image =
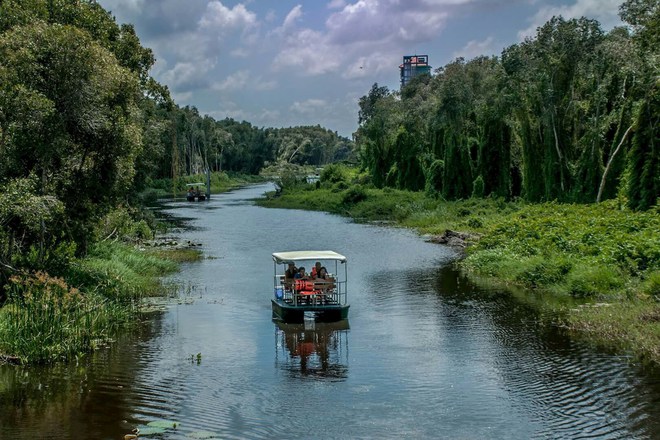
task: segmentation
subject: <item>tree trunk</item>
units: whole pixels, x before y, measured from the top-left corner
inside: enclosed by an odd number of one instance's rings
[[[602,195],[603,190],[605,185],[607,175],[615,157],[621,148],[628,134],[633,127],[633,125],[628,127],[616,149],[610,157],[607,164],[602,177],[597,196],[596,203],[600,203]]]

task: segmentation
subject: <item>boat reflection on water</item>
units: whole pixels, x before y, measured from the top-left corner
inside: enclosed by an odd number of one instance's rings
[[[348,334],[349,326],[348,319],[334,322],[318,322],[306,318],[302,323],[287,323],[275,320],[276,326],[276,365],[285,370],[297,375],[322,379],[345,379],[348,375]]]

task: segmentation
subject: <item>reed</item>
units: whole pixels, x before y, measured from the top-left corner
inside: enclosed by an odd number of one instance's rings
[[[11,277],[7,286],[8,300],[0,311],[0,353],[19,359],[23,363],[46,363],[69,358],[94,349],[109,340],[119,327],[128,326],[141,314],[141,303],[144,296],[160,294],[163,290],[159,277],[177,269],[177,264],[124,244],[107,242],[95,245],[87,258],[73,262],[65,280],[42,272]]]
[[[124,305],[120,307],[99,295],[85,295],[81,291],[66,284],[61,278],[51,277],[45,273],[39,272],[31,276],[12,277],[8,285],[9,299],[2,311],[3,317],[0,328],[0,349],[6,353],[10,353],[25,363],[36,362],[50,362],[62,358],[68,358],[89,350],[108,338],[118,323],[126,319],[131,310]]]

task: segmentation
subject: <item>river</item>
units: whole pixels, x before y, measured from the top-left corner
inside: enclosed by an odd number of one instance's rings
[[[165,311],[149,315],[131,331],[122,332],[110,346],[66,365],[24,368],[0,365],[0,439],[122,439],[136,427],[142,430],[140,438],[303,439],[393,438],[446,439],[635,439],[660,439],[660,373],[636,365],[628,357],[603,351],[571,338],[532,308],[502,290],[474,285],[450,267],[455,255],[451,249],[425,242],[411,231],[373,225],[365,225],[325,213],[259,208],[250,201],[270,187],[261,185],[213,196],[208,203],[166,202],[165,212],[188,220],[180,238],[202,243],[205,260],[187,264],[170,280],[183,286],[180,298],[170,302]],[[272,252],[299,249],[332,249],[348,256],[349,321],[333,325],[308,322],[297,326],[279,325],[271,320]]]

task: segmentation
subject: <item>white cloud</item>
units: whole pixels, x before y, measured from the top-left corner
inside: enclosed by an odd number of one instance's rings
[[[256,90],[260,91],[264,91],[275,90],[278,86],[278,82],[275,80],[265,80],[261,77],[257,77],[259,78],[256,78],[252,85],[252,87]]]
[[[216,91],[227,92],[243,90],[247,88],[260,91],[272,90],[277,87],[277,82],[273,80],[265,80],[261,77],[253,77],[249,71],[245,70],[240,70],[230,75],[221,82],[213,84],[211,88]]]
[[[394,71],[400,58],[399,54],[393,54],[389,52],[374,52],[364,56],[360,56],[352,60],[347,60],[348,64],[342,73],[342,77],[346,79],[355,79],[369,77],[373,77],[381,72]]]
[[[232,101],[224,100],[221,102],[222,106],[212,111],[206,112],[206,113],[217,120],[221,120],[227,118],[232,118],[236,120],[245,120],[249,119],[249,114],[244,110],[236,103]]]
[[[162,74],[162,79],[172,90],[180,93],[197,89],[205,88],[209,85],[210,81],[208,74],[214,67],[214,63],[184,62],[178,62],[173,68],[166,71]]]
[[[341,66],[341,57],[336,48],[328,44],[323,34],[309,29],[303,29],[295,34],[287,37],[284,44],[285,48],[278,53],[275,58],[272,66],[276,71],[283,70],[290,67],[297,67],[300,73],[305,73],[311,75],[317,75],[335,71]]]
[[[302,15],[302,5],[299,4],[292,9],[287,15],[283,23],[282,28],[283,30],[289,29],[295,26],[296,21],[298,21]]]
[[[244,5],[239,3],[231,9],[227,8],[219,0],[215,0],[208,3],[206,11],[199,22],[202,28],[214,28],[220,32],[233,29],[243,29],[255,25],[257,21],[255,13],[248,11]]]
[[[544,6],[531,18],[529,27],[518,32],[518,36],[521,40],[527,37],[534,36],[538,27],[544,24],[554,16],[560,15],[566,19],[578,18],[584,16],[598,20],[605,29],[610,28],[620,23],[618,15],[621,0],[576,0],[574,4],[558,6]]]
[[[224,91],[231,91],[240,90],[244,88],[249,82],[249,73],[244,70],[233,73],[229,76],[223,81],[219,83],[212,86],[213,90]]]
[[[340,9],[346,6],[346,4],[345,0],[331,0],[329,4],[328,2],[327,8],[330,9]]]
[[[472,40],[467,43],[464,47],[453,53],[453,58],[463,57],[467,60],[483,55],[488,56],[498,54],[499,50],[495,48],[494,38],[491,36],[482,41]]]
[[[303,101],[297,101],[292,104],[290,108],[290,111],[301,114],[308,114],[327,107],[327,101],[320,99],[310,99]]]
[[[380,55],[384,53],[403,53],[408,50],[412,43],[422,43],[430,41],[438,35],[444,27],[449,14],[442,5],[458,4],[474,0],[444,0],[431,3],[423,0],[409,0],[405,2],[398,0],[358,0],[353,3],[342,1],[333,1],[327,5],[337,10],[331,13],[325,22],[325,29],[315,30],[306,28],[296,29],[292,24],[300,15],[299,6],[291,10],[284,23],[273,36],[280,39],[280,50],[274,58],[272,66],[275,71],[280,71],[290,68],[297,68],[296,73],[308,75],[321,75],[340,71],[345,79],[357,79],[389,69],[396,68],[398,62],[391,57]]]
[[[109,0],[105,2],[106,7],[111,11],[120,10],[123,12],[137,12],[141,11],[144,5],[145,0]]]

